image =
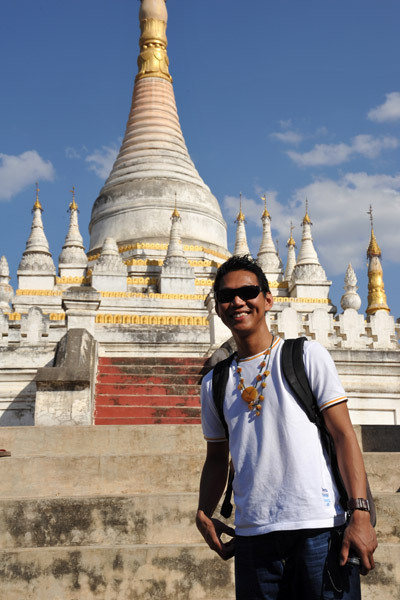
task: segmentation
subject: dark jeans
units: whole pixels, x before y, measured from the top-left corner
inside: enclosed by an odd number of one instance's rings
[[[341,545],[342,528],[274,532],[258,536],[235,536],[235,558],[236,600],[361,600],[360,575],[357,567],[349,566],[339,567],[339,553]]]

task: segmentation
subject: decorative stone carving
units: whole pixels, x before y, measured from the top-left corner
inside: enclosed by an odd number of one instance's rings
[[[361,299],[357,292],[357,278],[354,270],[351,264],[349,264],[345,275],[345,287],[344,285],[345,293],[341,299],[341,306],[343,310],[352,309],[356,311],[360,310],[361,304]]]
[[[8,263],[5,256],[2,256],[0,260],[0,309],[8,310],[10,302],[13,296],[13,289],[9,282],[10,280]]]
[[[127,292],[127,276],[128,270],[119,253],[117,244],[113,238],[107,237],[104,242],[101,254],[93,269],[92,278],[92,286],[99,291],[104,291]]]

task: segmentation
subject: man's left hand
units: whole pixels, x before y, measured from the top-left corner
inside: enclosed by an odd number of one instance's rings
[[[367,575],[369,571],[375,568],[375,564],[373,554],[378,545],[375,531],[370,522],[370,516],[368,512],[355,510],[352,514],[348,525],[345,530],[340,556],[340,565],[344,566],[347,562],[350,549],[361,559],[361,564],[360,571],[362,575]]]

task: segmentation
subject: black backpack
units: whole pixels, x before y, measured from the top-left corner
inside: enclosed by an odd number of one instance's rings
[[[306,337],[285,340],[282,350],[282,370],[286,380],[295,395],[310,421],[316,425],[320,433],[321,442],[329,458],[333,475],[340,497],[340,503],[343,509],[347,511],[348,496],[339,470],[335,448],[333,440],[327,428],[309,384],[307,376],[305,372],[303,358],[303,348]],[[224,427],[227,438],[229,439],[229,434],[223,411],[223,406],[225,395],[225,391],[229,375],[229,368],[235,355],[233,354],[215,365],[212,378],[213,390],[213,398],[220,420]],[[231,461],[229,472],[227,487],[224,500],[221,509],[221,515],[227,519],[232,514],[232,505],[231,500],[234,471]],[[375,508],[367,479],[367,495],[371,510],[370,514],[371,524],[375,527],[376,521],[376,515]]]

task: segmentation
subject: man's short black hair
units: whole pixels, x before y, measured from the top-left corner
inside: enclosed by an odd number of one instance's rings
[[[264,295],[270,291],[268,281],[262,269],[250,255],[244,255],[240,256],[233,256],[219,267],[216,276],[213,287],[214,296],[219,289],[222,278],[229,272],[243,270],[252,272],[257,276],[260,289]]]

